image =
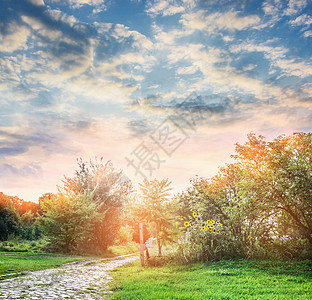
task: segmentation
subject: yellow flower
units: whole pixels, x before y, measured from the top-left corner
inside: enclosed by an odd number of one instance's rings
[[[209,229],[210,227],[210,225],[207,225],[206,228]]]
[[[211,228],[214,228],[214,225],[210,225]]]
[[[195,212],[194,211],[192,215],[195,217],[196,217],[197,213]]]
[[[209,220],[207,220],[208,225],[211,221]]]
[[[212,228],[211,228],[208,230],[212,231]]]
[[[219,222],[218,226],[222,226],[221,222],[220,224]]]
[[[248,239],[251,239],[251,236],[249,234]]]
[[[189,226],[189,222],[185,221],[187,222],[184,222],[184,226],[187,227]]]
[[[215,224],[215,221],[213,220],[210,221],[212,222],[210,223]]]
[[[203,227],[202,225],[201,230],[204,231],[205,229],[204,225]]]

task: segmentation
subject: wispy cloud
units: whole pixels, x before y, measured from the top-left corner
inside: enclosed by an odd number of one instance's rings
[[[0,176],[9,176],[9,177],[13,176],[17,179],[18,178],[31,177],[35,176],[38,177],[42,172],[42,168],[38,165],[33,164],[25,165],[19,168],[9,164],[4,164],[0,165]]]
[[[180,22],[189,30],[194,31],[196,30],[205,31],[211,34],[215,34],[216,31],[229,30],[227,31],[244,30],[250,28],[260,23],[260,18],[256,15],[244,16],[240,16],[237,11],[229,11],[225,13],[219,13],[207,14],[204,10],[200,10],[195,13],[184,14]]]
[[[289,0],[288,5],[285,11],[284,10],[285,15],[293,15],[297,14],[303,10],[306,6],[307,4],[307,0]]]
[[[308,3],[306,0],[291,0],[287,1],[273,0],[267,0],[262,3],[262,8],[266,16],[270,16],[272,18],[268,21],[267,25],[270,26],[274,26],[284,17],[291,18],[295,17],[304,10]],[[290,20],[291,24],[294,20]]]
[[[290,21],[290,24],[293,26],[302,26],[304,27],[300,30],[303,30],[307,29],[311,26],[312,22],[312,17],[306,14],[302,14],[295,19]]]
[[[305,38],[312,37],[312,30],[309,30],[305,31],[303,35]]]
[[[307,77],[312,75],[312,67],[309,63],[301,61],[297,61],[294,59],[285,59],[288,51],[285,47],[277,46],[274,47],[267,45],[267,43],[257,45],[249,42],[250,43],[244,43],[240,45],[236,45],[231,47],[231,51],[235,53],[244,52],[262,52],[266,58],[270,60],[271,66],[277,67],[284,73],[278,76],[297,76],[302,78]]]
[[[64,2],[68,4],[73,9],[79,9],[85,6],[88,6],[93,7],[93,12],[96,13],[102,10],[105,10],[106,8],[106,3],[109,1],[103,0],[67,0],[63,1],[59,0],[46,0],[46,2],[50,1],[59,2]],[[41,2],[41,0],[40,0],[32,0],[30,1]]]
[[[149,15],[154,16],[158,15],[167,16],[171,16],[176,14],[180,14],[184,12],[188,9],[192,8],[196,5],[196,1],[194,0],[152,0],[147,2],[147,7],[146,11]]]

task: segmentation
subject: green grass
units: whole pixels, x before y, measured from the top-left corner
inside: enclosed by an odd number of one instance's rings
[[[13,237],[8,240],[9,241],[4,241],[0,242],[0,252],[44,252],[45,249],[48,243],[47,239],[44,238],[37,240],[32,241],[28,240],[24,240],[17,237]]]
[[[131,243],[121,246],[112,246],[105,252],[101,253],[101,255],[96,255],[72,256],[52,253],[48,253],[40,251],[41,247],[45,247],[47,243],[45,240],[33,241],[28,241],[16,239],[17,240],[2,242],[0,244],[0,280],[20,276],[25,274],[30,271],[34,271],[59,266],[62,264],[85,259],[101,258],[105,257],[106,258],[133,253],[139,250],[137,243]]]
[[[108,247],[108,251],[109,251],[114,255],[118,256],[123,255],[130,254],[134,253],[139,252],[139,244],[134,242],[129,242],[125,245],[115,245]]]
[[[197,264],[184,266],[170,265],[159,267],[141,267],[138,260],[133,264],[121,267],[111,271],[114,280],[110,285],[115,292],[110,299],[184,299],[188,300],[195,299],[287,299],[312,299],[312,261],[295,261],[291,262],[277,261],[250,261],[243,260],[239,261],[223,261],[207,264]]]
[[[26,274],[28,271],[32,271],[44,269],[59,266],[62,264],[80,260],[84,259],[81,257],[68,256],[55,254],[43,253],[32,253],[16,252],[11,254],[0,252],[0,280],[18,276]]]

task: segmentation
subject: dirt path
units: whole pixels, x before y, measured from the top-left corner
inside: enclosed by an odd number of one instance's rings
[[[53,299],[105,299],[105,295],[110,292],[107,287],[107,283],[113,278],[106,272],[111,270],[128,262],[131,262],[138,259],[138,256],[121,256],[116,258],[102,259],[96,259],[80,262],[76,262],[63,265],[59,267],[33,272],[25,276],[0,281],[0,299],[42,299],[46,300]]]

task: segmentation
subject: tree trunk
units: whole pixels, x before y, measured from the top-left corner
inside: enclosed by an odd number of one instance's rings
[[[162,256],[161,252],[161,248],[162,246],[161,245],[160,240],[161,239],[157,238],[158,250],[158,255],[159,257]]]
[[[150,259],[148,248],[145,244],[146,256],[148,262],[149,257]]]

